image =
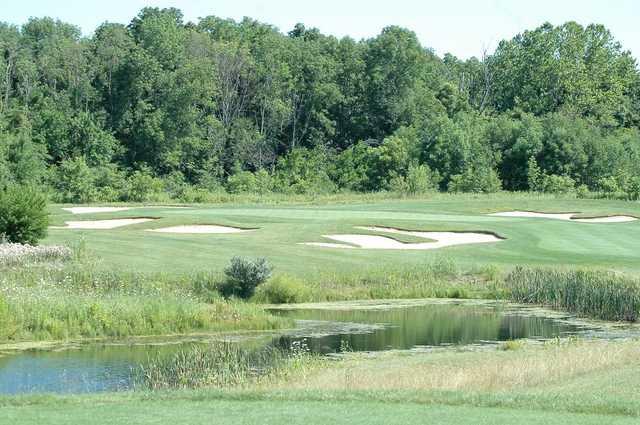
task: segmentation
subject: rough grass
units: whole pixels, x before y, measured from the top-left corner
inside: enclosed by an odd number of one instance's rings
[[[624,366],[640,367],[639,343],[634,341],[618,343],[601,342],[583,342],[571,340],[567,342],[558,342],[506,351],[498,349],[476,352],[457,352],[449,350],[425,354],[413,354],[392,352],[380,353],[373,357],[369,354],[355,353],[348,355],[343,362],[329,362],[323,367],[318,368],[315,373],[307,375],[304,380],[292,379],[277,384],[278,388],[313,390],[423,390],[496,392],[561,383],[588,374]]]
[[[640,372],[637,341],[581,343],[574,342],[544,346],[529,345],[518,351],[458,352],[454,350],[422,354],[386,353],[372,357],[355,353],[345,360],[316,362],[310,367],[272,381],[263,381],[235,390],[224,388],[75,396],[29,395],[17,397],[0,397],[3,416],[11,424],[51,423],[56,424],[113,423],[127,422],[152,423],[160,418],[175,424],[185,424],[206,422],[259,424],[298,423],[354,423],[369,424],[432,423],[457,425],[466,424],[636,424],[640,415]]]
[[[270,315],[258,305],[222,299],[215,289],[217,275],[200,273],[195,275],[178,277],[161,274],[146,274],[101,270],[86,262],[72,262],[64,265],[41,265],[29,267],[0,268],[0,341],[51,340],[63,340],[73,338],[127,337],[131,336],[236,330],[258,330],[273,329],[292,325],[288,320]]]

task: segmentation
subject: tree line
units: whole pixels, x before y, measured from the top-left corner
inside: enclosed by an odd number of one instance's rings
[[[395,26],[385,27],[377,37],[358,41],[347,37],[339,39],[299,24],[285,34],[272,26],[247,18],[239,22],[211,16],[187,23],[178,9],[145,8],[127,25],[103,23],[91,37],[83,37],[78,27],[48,18],[33,18],[20,27],[0,22],[0,185],[35,185],[45,187],[53,200],[64,202],[117,201],[143,201],[162,196],[189,201],[206,200],[207,194],[221,192],[325,193],[339,191],[391,191],[418,193],[432,190],[490,192],[498,190],[593,193],[629,199],[640,198],[640,73],[636,61],[602,25],[546,24],[499,43],[495,51],[466,61],[449,54],[440,57],[420,44],[414,32]]]

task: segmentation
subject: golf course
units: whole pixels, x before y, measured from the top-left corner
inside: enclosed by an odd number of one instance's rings
[[[618,215],[640,216],[640,206],[636,203],[589,200],[556,200],[549,202],[549,196],[507,195],[480,196],[466,195],[453,196],[441,195],[428,200],[391,199],[374,202],[364,200],[346,203],[254,205],[204,205],[173,207],[131,205],[126,211],[74,214],[59,206],[51,207],[52,224],[63,227],[65,221],[86,221],[148,217],[150,221],[106,230],[52,229],[45,242],[55,244],[73,243],[84,237],[90,244],[90,248],[106,266],[149,272],[182,272],[222,269],[232,256],[267,256],[279,272],[302,275],[395,267],[399,265],[416,266],[444,256],[457,264],[468,266],[494,265],[508,267],[527,264],[537,265],[593,266],[618,270],[640,271],[640,255],[636,242],[640,239],[640,223],[587,223],[541,218],[491,216],[492,213],[508,211],[574,212],[576,217],[594,217]],[[390,237],[403,237],[392,234],[362,230],[366,226],[374,226],[423,231],[482,232],[495,234],[503,240],[493,243],[469,244],[432,250],[383,250],[361,249],[344,250],[302,245],[311,242],[332,242],[324,235],[343,234],[374,234]],[[199,234],[195,232],[177,233],[157,233],[150,230],[189,225],[214,225],[253,230],[239,233]],[[420,242],[419,238],[405,236],[405,243]]]
[[[521,2],[454,0],[445,2],[297,1],[110,0],[98,1],[21,0],[5,3],[0,18],[0,425],[274,424],[596,425],[640,424],[640,75],[637,1],[562,1]]]
[[[430,197],[358,196],[291,201],[272,199],[267,202],[241,200],[220,204],[183,204],[49,205],[50,230],[42,246],[69,246],[74,252],[72,258],[39,260],[27,271],[22,266],[6,268],[3,284],[6,299],[20,306],[6,324],[16,330],[0,348],[0,405],[7,424],[84,423],[100,417],[100,423],[172,421],[183,424],[214,420],[218,423],[236,423],[241,411],[244,423],[279,423],[285,415],[293,423],[325,423],[348,419],[350,423],[404,423],[408,421],[460,424],[494,423],[635,423],[640,415],[637,383],[640,328],[631,322],[599,320],[605,310],[565,312],[558,303],[513,299],[518,288],[511,283],[520,267],[553,271],[557,277],[577,269],[593,274],[592,279],[623,279],[625,301],[635,309],[639,263],[640,206],[630,202],[563,198],[531,194],[462,195],[434,194]],[[235,257],[264,258],[272,265],[273,277],[248,300],[227,300],[211,292],[223,291],[225,265]],[[341,235],[357,236],[354,242],[337,242]],[[437,245],[453,234],[454,246]],[[611,295],[605,294],[602,303],[615,303]],[[262,363],[263,373],[248,372]]]

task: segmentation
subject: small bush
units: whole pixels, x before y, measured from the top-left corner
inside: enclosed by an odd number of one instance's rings
[[[488,193],[494,193],[501,190],[501,182],[495,170],[485,167],[470,167],[460,174],[453,175],[448,185],[448,192],[454,192]]]
[[[155,177],[148,170],[144,170],[140,171],[136,171],[127,179],[127,189],[124,198],[125,201],[138,202],[145,202],[153,200],[157,200],[159,195],[163,192],[163,184],[161,180]]]
[[[410,165],[407,174],[406,180],[408,187],[408,192],[411,194],[421,194],[435,191],[441,179],[437,171],[432,171],[428,166],[423,164],[418,166]]]
[[[48,221],[48,214],[46,211],[46,199],[44,195],[32,188],[12,186],[0,191],[0,236],[8,242],[36,245],[38,241],[46,236]]]
[[[254,293],[257,287],[269,279],[271,275],[272,268],[265,258],[250,259],[242,257],[233,257],[230,262],[229,266],[225,268],[224,272],[227,278],[221,289],[224,296],[236,296],[245,299],[250,298]]]
[[[546,193],[559,194],[565,194],[574,192],[576,184],[572,178],[568,176],[550,175],[545,175],[542,180],[542,191]]]
[[[300,279],[286,275],[280,275],[275,277],[259,287],[256,292],[255,298],[257,302],[278,304],[289,303],[296,303],[305,302],[310,300],[310,294],[308,289]]]
[[[75,158],[64,160],[57,168],[55,175],[56,179],[54,183],[59,199],[63,202],[78,203],[88,203],[97,200],[98,196],[98,191],[95,186],[95,179],[93,171],[87,164],[83,156]]]
[[[523,340],[509,340],[502,343],[499,347],[499,349],[503,351],[516,351],[521,349],[525,347],[527,341]]]
[[[256,178],[254,174],[248,171],[238,170],[236,173],[228,177],[226,187],[228,192],[233,194],[242,193],[255,193],[257,186]]]

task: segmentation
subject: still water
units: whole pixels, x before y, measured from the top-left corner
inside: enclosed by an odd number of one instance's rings
[[[514,311],[506,311],[502,307],[462,304],[432,304],[386,309],[336,309],[277,310],[273,313],[289,316],[296,320],[297,329],[278,335],[263,335],[260,344],[270,344],[287,349],[295,342],[303,342],[312,352],[326,354],[347,349],[355,351],[376,351],[394,349],[409,349],[456,344],[487,344],[519,338],[544,339],[580,333],[586,329],[562,320]],[[132,371],[151,357],[169,355],[199,341],[177,344],[144,345],[140,344],[102,345],[95,344],[57,351],[30,351],[0,356],[0,393],[10,394],[41,392],[77,393],[124,390],[132,387]]]

